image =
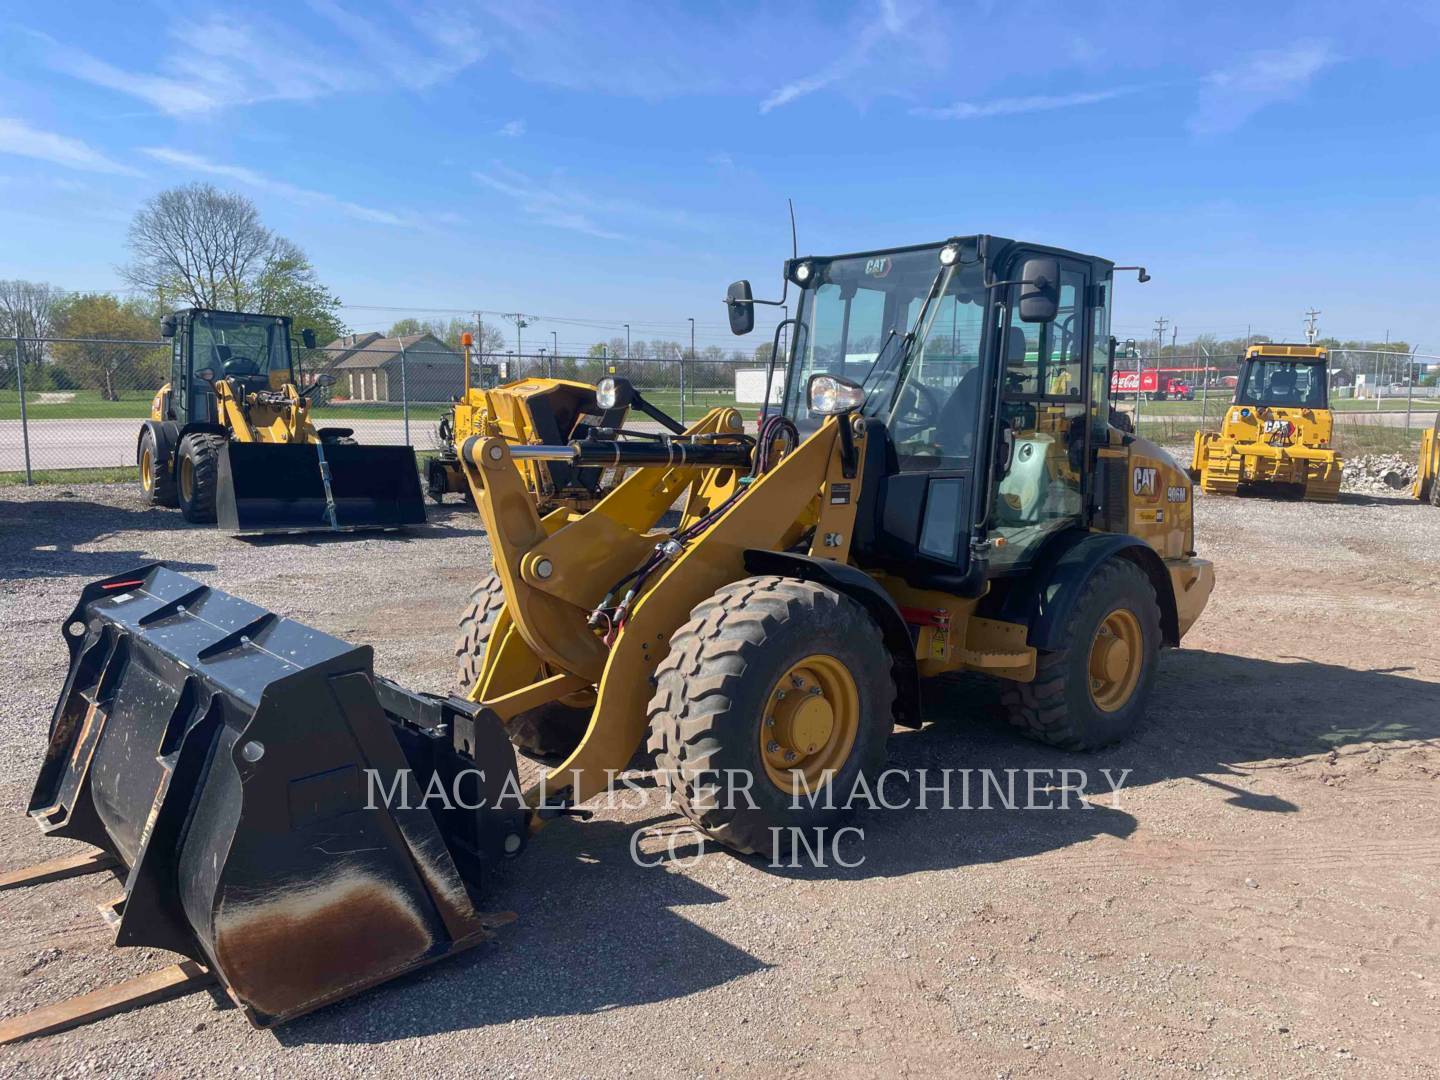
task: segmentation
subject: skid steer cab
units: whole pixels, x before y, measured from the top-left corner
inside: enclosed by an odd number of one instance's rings
[[[1333,444],[1334,418],[1328,403],[1328,352],[1322,347],[1296,344],[1266,343],[1250,346],[1245,353],[1233,403],[1226,412],[1219,432],[1196,431],[1190,474],[1207,494],[1235,495],[1243,489],[1293,495],[1311,501],[1335,502],[1339,497],[1344,464]]]
[[[460,446],[472,436],[503,437],[514,446],[556,444],[588,438],[591,432],[622,427],[630,407],[623,405],[601,406],[594,385],[569,380],[537,377],[498,384],[488,375],[493,366],[481,363],[478,383],[471,381],[473,342],[470,334],[461,335],[465,360],[465,375],[462,393],[436,427],[436,440],[440,450],[426,462],[426,494],[439,505],[448,494],[472,495],[459,459]],[[516,463],[542,514],[561,508],[580,511],[590,510],[621,473],[601,466],[578,466],[568,462],[524,459]]]
[[[327,373],[300,390],[292,358],[291,322],[288,317],[191,308],[164,317],[161,334],[172,340],[171,378],[154,396],[150,417],[137,436],[136,457],[142,489],[153,504],[179,508],[188,522],[212,523],[235,535],[400,528],[426,521],[413,449],[407,446],[360,446],[349,428],[315,428],[310,419],[313,395],[334,380]],[[304,345],[314,347],[313,331],[303,331]]]

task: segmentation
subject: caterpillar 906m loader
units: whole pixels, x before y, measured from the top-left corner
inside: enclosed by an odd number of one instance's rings
[[[289,317],[188,308],[165,317],[161,332],[173,341],[171,379],[156,393],[149,418],[137,437],[137,461],[142,487],[153,504],[179,507],[187,522],[212,523],[235,535],[398,528],[426,521],[413,448],[357,445],[349,428],[315,428],[310,420],[311,392],[331,382],[326,374],[304,390],[298,389],[292,358]],[[314,347],[313,332],[305,330],[305,345]]]
[[[490,386],[473,386],[471,379],[472,336],[461,335],[466,367],[462,394],[436,429],[441,451],[426,462],[426,493],[438,504],[449,493],[472,494],[458,455],[461,445],[471,437],[500,436],[517,445],[556,445],[588,437],[593,429],[599,434],[623,426],[629,407],[603,408],[597,404],[595,386],[575,381],[537,377]],[[602,466],[579,467],[567,462],[524,459],[516,463],[543,514],[562,506],[576,511],[590,509],[603,494],[607,470]],[[685,430],[677,424],[671,430],[678,435]],[[636,407],[649,408],[641,397]]]
[[[706,834],[742,852],[791,848],[839,822],[861,780],[874,791],[893,727],[920,725],[924,679],[963,668],[1003,679],[1009,716],[1030,736],[1074,751],[1107,745],[1130,731],[1147,709],[1161,646],[1176,645],[1202,611],[1214,583],[1211,564],[1196,557],[1190,481],[1159,447],[1109,425],[1111,262],[983,235],[921,246],[788,262],[785,275],[799,290],[780,410],[747,434],[737,409],[717,407],[679,436],[599,432],[563,445],[519,445],[497,434],[468,437],[458,455],[488,529],[494,564],[462,639],[463,699],[414,695],[372,674],[368,647],[352,647],[154,566],[90,586],[64,629],[72,660],[31,811],[46,830],[96,844],[126,877],[119,940],[177,950],[215,976],[259,1023],[282,1020],[465,946],[488,931],[472,897],[494,860],[517,853],[538,827],[604,791],[647,739],[680,809]],[[516,461],[627,465],[631,472],[591,509],[540,512]],[[565,756],[519,797],[508,732],[558,746]],[[734,330],[754,327],[750,285],[736,282],[727,301]],[[622,379],[599,384],[596,400],[607,412],[634,400]],[[473,787],[469,801],[416,799],[463,779]]]
[[[1334,417],[1328,405],[1328,351],[1321,346],[1263,343],[1247,348],[1233,403],[1226,413],[1219,432],[1196,431],[1190,474],[1207,494],[1235,494],[1242,488],[1296,493],[1307,500],[1333,502],[1339,498],[1344,463],[1333,445]]]

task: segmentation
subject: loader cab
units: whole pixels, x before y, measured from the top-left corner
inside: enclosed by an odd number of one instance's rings
[[[1237,384],[1234,404],[1268,408],[1328,409],[1327,382],[1328,354],[1321,348],[1288,345],[1252,347],[1246,354],[1243,370]]]
[[[229,379],[242,393],[277,389],[295,381],[292,362],[289,318],[280,316],[192,308],[167,316],[162,328],[172,337],[172,407],[178,420],[188,423],[216,423],[213,380]]]
[[[918,586],[976,595],[987,576],[1023,572],[1052,534],[1087,523],[1094,449],[1108,440],[1110,262],[985,235],[933,244],[825,258],[800,258],[786,264],[787,279],[801,289],[784,390],[784,411],[805,434],[824,419],[809,413],[804,390],[815,373],[836,374],[864,386],[863,416],[886,437],[871,440],[867,474],[884,480],[863,486],[854,552],[863,562],[894,570]],[[1043,290],[1023,275],[1043,272]]]

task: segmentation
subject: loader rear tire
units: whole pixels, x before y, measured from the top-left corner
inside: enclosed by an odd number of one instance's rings
[[[543,758],[566,757],[577,747],[588,725],[592,708],[571,706],[560,700],[520,714],[504,723],[512,745],[526,753]],[[504,606],[503,586],[498,576],[493,573],[480,582],[472,592],[466,609],[460,620],[455,652],[458,659],[458,676],[462,691],[468,693],[474,686],[480,675],[487,643]]]
[[[843,822],[860,776],[873,792],[885,765],[896,691],[889,655],[877,624],[855,600],[820,584],[777,576],[756,576],[727,585],[692,609],[690,619],[674,633],[667,657],[660,663],[648,712],[659,778],[683,813],[710,836],[738,852],[777,855],[792,848],[802,833],[825,842],[825,831]],[[801,749],[788,766],[782,738]],[[819,724],[802,712],[819,698]],[[812,801],[799,786],[799,775],[819,797]],[[829,771],[830,797],[824,795],[825,772]]]
[[[178,449],[177,478],[179,507],[186,521],[196,524],[214,523],[216,519],[216,499],[219,455],[226,439],[218,434],[200,432],[187,435],[182,439]]]
[[[170,468],[162,468],[159,462],[159,452],[153,431],[147,428],[141,437],[137,463],[142,491],[148,503],[152,505],[173,508],[178,505],[176,480]]]
[[[1033,682],[1005,684],[1002,697],[1010,722],[1038,741],[1071,751],[1096,750],[1124,739],[1143,717],[1153,685],[1161,639],[1159,610],[1153,585],[1141,567],[1123,558],[1111,558],[1095,569],[1072,610],[1062,636],[1068,647],[1056,651],[1040,650]]]

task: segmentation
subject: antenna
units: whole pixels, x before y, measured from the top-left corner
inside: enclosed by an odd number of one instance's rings
[[[789,207],[789,212],[792,235],[792,259],[798,259],[798,236],[793,201],[793,199],[787,198],[787,203]]]

